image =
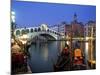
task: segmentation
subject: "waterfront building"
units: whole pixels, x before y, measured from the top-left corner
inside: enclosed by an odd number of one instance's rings
[[[94,21],[90,21],[87,23],[86,24],[84,27],[84,35],[87,37],[91,37],[91,32],[93,29],[93,37],[96,37],[96,22]]]
[[[73,34],[71,35],[74,37],[83,37],[84,35],[84,24],[82,22],[78,22],[77,19],[77,14],[74,14],[73,21],[71,23],[71,29]]]
[[[84,27],[84,37],[85,37],[87,42],[86,43],[86,50],[85,48],[86,51],[86,55],[88,56],[86,56],[88,61],[95,61],[96,59],[96,22],[94,21],[90,21],[87,23],[86,24]]]

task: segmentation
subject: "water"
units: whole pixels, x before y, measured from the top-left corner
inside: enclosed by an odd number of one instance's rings
[[[50,41],[47,43],[38,43],[35,45],[31,45],[30,49],[29,47],[30,59],[29,57],[28,62],[30,66],[33,73],[48,72],[53,72],[53,64],[56,62],[57,58],[58,55],[62,48],[61,46],[63,46],[61,44],[63,43],[59,41]]]
[[[56,61],[60,52],[61,52],[65,45],[65,41],[49,41],[46,43],[42,43],[32,44],[30,48],[29,47],[30,58],[28,60],[28,64],[29,64],[31,69],[33,73],[37,73],[48,72],[53,72],[54,71],[53,68],[54,63],[56,63]],[[82,46],[81,46],[85,55],[86,55],[85,58],[88,59],[88,51],[84,49],[87,49],[85,47],[85,43],[83,42]]]

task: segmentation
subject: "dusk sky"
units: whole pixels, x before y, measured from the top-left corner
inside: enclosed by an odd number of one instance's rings
[[[78,21],[81,22],[86,23],[90,20],[96,21],[96,6],[83,5],[79,5],[65,4],[48,3],[32,2],[16,1],[12,1],[12,3],[11,10],[15,12],[16,14],[16,19],[17,27],[28,27],[37,26],[44,23],[50,25],[48,26],[52,26],[56,24],[60,24],[63,21],[67,21],[65,22],[70,23],[73,19],[74,12],[75,13],[76,13],[78,17]]]

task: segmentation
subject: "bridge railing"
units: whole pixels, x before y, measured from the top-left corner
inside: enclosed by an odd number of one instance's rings
[[[31,29],[16,29],[15,31],[15,35],[21,35],[31,33],[38,32],[42,32],[40,33],[45,32],[52,33],[57,35],[61,35],[62,34],[58,32],[50,29],[44,30],[39,29],[41,28],[33,28],[35,29],[29,28]]]

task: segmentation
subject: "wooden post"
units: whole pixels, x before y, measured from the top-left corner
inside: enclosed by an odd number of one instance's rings
[[[93,26],[91,29],[91,58],[90,56],[92,62],[93,60]],[[91,67],[93,67],[93,64],[91,62]]]

